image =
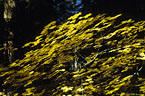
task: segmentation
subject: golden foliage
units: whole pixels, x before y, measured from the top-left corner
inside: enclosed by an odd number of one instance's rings
[[[145,39],[144,35],[145,27],[145,21],[141,21],[137,22],[131,19],[125,21],[121,21],[120,24],[116,23],[119,18],[121,18],[121,14],[111,17],[109,17],[104,14],[100,14],[93,18],[91,13],[83,16],[81,12],[69,18],[68,17],[68,21],[61,25],[56,25],[56,22],[54,21],[47,25],[40,34],[40,35],[36,37],[34,42],[27,43],[22,47],[29,47],[34,49],[26,53],[24,58],[21,60],[17,60],[11,64],[10,64],[8,68],[0,68],[0,77],[5,77],[3,87],[12,93],[22,96],[61,96],[97,96],[121,94],[122,96],[126,93],[132,93],[136,87],[136,93],[145,94],[145,79],[144,75],[139,74],[145,69],[144,65],[145,55]],[[9,85],[12,87],[6,88],[4,87]],[[23,91],[19,92],[20,89],[23,89]],[[13,89],[16,88],[16,90]]]

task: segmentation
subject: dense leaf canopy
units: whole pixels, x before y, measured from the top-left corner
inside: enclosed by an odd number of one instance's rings
[[[46,26],[44,28],[40,35],[36,37],[34,42],[30,42],[24,45],[23,48],[27,48],[29,51],[25,55],[25,57],[21,60],[17,60],[5,68],[1,67],[0,70],[0,76],[2,88],[4,93],[12,94],[15,96],[65,96],[92,96],[113,95],[131,93],[145,94],[145,75],[142,73],[145,72],[145,67],[144,63],[145,57],[145,39],[144,35],[145,25],[145,21],[141,21],[137,22],[131,19],[127,20],[122,20],[121,14],[112,17],[105,14],[100,14],[93,17],[91,13],[85,15],[80,12],[69,18],[65,23],[61,25],[57,25],[55,21],[52,22]]]

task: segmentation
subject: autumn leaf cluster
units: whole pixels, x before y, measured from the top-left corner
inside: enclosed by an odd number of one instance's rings
[[[6,93],[8,92],[16,96],[80,96],[94,96],[113,95],[130,93],[145,94],[145,75],[142,73],[145,72],[145,67],[144,63],[145,57],[145,39],[144,35],[145,29],[145,21],[135,22],[133,19],[123,20],[122,21],[121,14],[114,16],[108,16],[104,14],[99,14],[93,17],[91,13],[85,15],[80,12],[69,18],[64,24],[58,25],[54,21],[45,26],[43,30],[40,35],[35,38],[35,41],[25,44],[22,48],[30,48],[30,51],[27,52],[22,60],[17,60],[5,68],[1,67],[0,70],[0,76],[2,82],[3,82],[2,86]]]

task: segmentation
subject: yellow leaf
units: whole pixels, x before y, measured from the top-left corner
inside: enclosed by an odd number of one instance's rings
[[[73,89],[73,87],[71,87],[65,86],[60,89],[64,91],[62,92],[67,92]]]
[[[79,91],[84,91],[84,89],[83,88],[79,88],[75,91],[81,92]]]
[[[84,18],[87,18],[91,16],[93,14],[90,13],[86,15],[85,14]]]

